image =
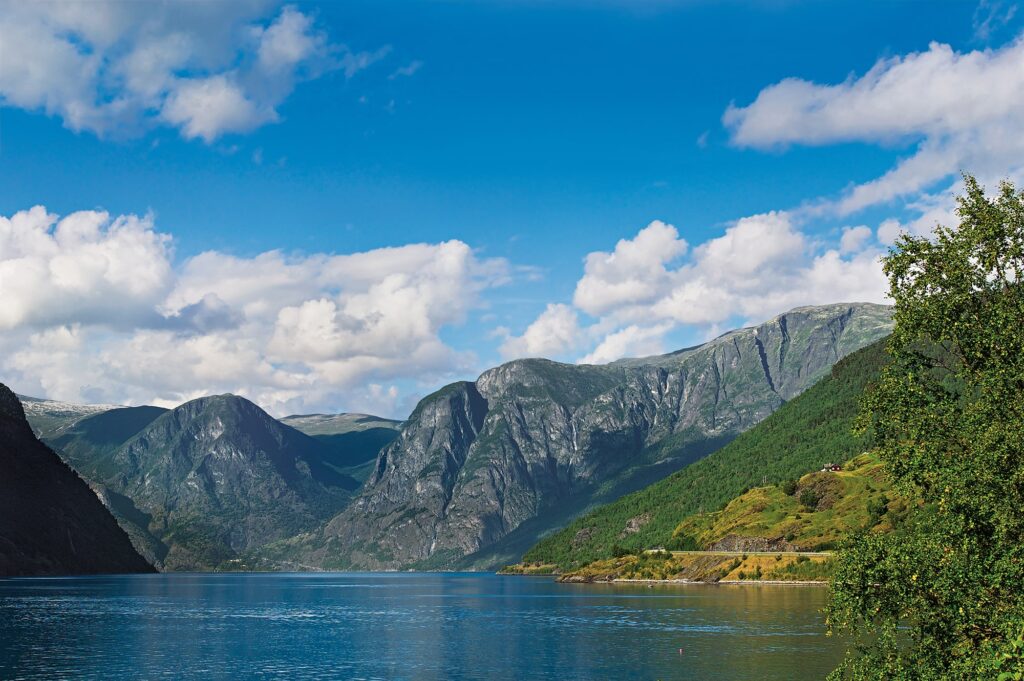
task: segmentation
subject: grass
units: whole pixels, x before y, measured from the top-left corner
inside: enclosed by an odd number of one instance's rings
[[[891,530],[893,521],[906,512],[906,503],[895,495],[878,459],[871,454],[862,454],[846,464],[841,472],[814,472],[800,478],[793,494],[788,494],[778,485],[755,488],[731,501],[723,511],[691,516],[683,520],[674,531],[674,537],[691,537],[698,546],[708,548],[727,537],[783,539],[803,551],[818,551],[831,550],[852,534],[861,530],[884,532]],[[801,502],[802,492],[809,490],[818,503],[810,509]]]
[[[726,582],[794,581],[827,581],[831,574],[832,561],[829,556],[806,556],[794,553],[727,555],[713,553],[672,554],[668,552],[652,552],[601,560],[561,575],[561,581],[586,582],[624,580],[690,581],[711,583]]]

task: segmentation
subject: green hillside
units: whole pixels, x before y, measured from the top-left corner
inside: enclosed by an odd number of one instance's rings
[[[702,549],[721,550],[765,550],[828,551],[859,530],[890,532],[906,512],[907,504],[894,493],[880,461],[872,454],[861,454],[845,464],[840,472],[817,471],[783,484],[754,488],[734,499],[721,511],[690,516],[682,521],[673,534],[677,541],[692,542]]]
[[[728,501],[756,486],[780,483],[818,469],[825,463],[846,461],[866,450],[867,444],[851,433],[863,391],[878,375],[887,358],[884,339],[854,353],[837,363],[828,376],[722,449],[655,484],[599,508],[540,541],[524,555],[523,561],[557,566],[560,570],[570,570],[621,551],[635,551],[650,547],[690,548],[684,536],[673,536],[680,520],[694,514],[722,509]]]

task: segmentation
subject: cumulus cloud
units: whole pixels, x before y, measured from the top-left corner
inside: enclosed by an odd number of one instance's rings
[[[172,282],[169,238],[154,231],[151,217],[123,216],[112,219],[106,212],[84,211],[71,214],[60,220],[40,205],[7,218],[0,216],[0,289],[3,293],[3,303],[0,307],[0,332],[22,327],[36,328],[77,323],[134,324],[141,319],[156,319],[153,307],[169,289]]]
[[[658,221],[639,231],[633,239],[620,240],[612,253],[598,252],[587,255],[572,307],[551,304],[520,336],[509,336],[502,345],[506,356],[524,356],[540,350],[563,351],[583,345],[593,347],[579,361],[599,364],[626,356],[654,354],[665,350],[665,334],[680,327],[712,329],[732,320],[759,321],[796,306],[847,301],[884,302],[886,287],[879,259],[881,252],[870,244],[871,229],[862,226],[846,231],[839,248],[824,248],[801,231],[789,212],[774,212],[738,219],[722,235],[695,246],[686,257],[687,245],[673,226]],[[592,317],[590,324],[580,322],[576,310]],[[573,338],[575,346],[563,340]]]
[[[210,250],[176,264],[169,235],[157,231],[152,217],[118,216],[88,210],[59,218],[39,206],[0,220],[0,283],[4,304],[0,309],[0,368],[8,379],[54,398],[83,401],[174,404],[204,394],[234,391],[278,412],[402,403],[389,381],[431,381],[474,366],[475,357],[449,347],[440,337],[444,328],[462,323],[487,289],[507,283],[513,271],[504,259],[482,259],[462,241],[407,245],[358,253],[289,255],[275,250],[246,259]]]
[[[59,117],[69,129],[105,135],[137,133],[157,124],[178,127],[183,137],[211,142],[226,134],[247,132],[278,119],[278,108],[299,82],[341,69],[348,78],[385,56],[389,48],[359,53],[329,39],[310,15],[290,5],[276,10],[273,3],[257,0],[222,3],[183,2],[154,4],[99,0],[87,3],[74,0],[56,0],[52,2],[0,2],[0,103]]]
[[[545,310],[529,325],[521,336],[516,337],[508,336],[499,349],[501,354],[507,358],[524,357],[548,357],[560,355],[567,351],[577,348],[582,341],[577,311],[565,304],[548,304]]]
[[[638,357],[654,355],[665,352],[663,337],[671,328],[671,324],[660,324],[652,326],[646,326],[631,325],[609,334],[589,353],[580,359],[580,363],[589,364],[604,364],[627,356]]]
[[[639,303],[653,300],[664,285],[669,275],[665,265],[686,252],[687,242],[679,237],[675,228],[660,221],[654,221],[638,233],[634,239],[621,239],[612,252],[594,252],[585,257],[584,277],[577,284],[573,301],[577,307],[593,315],[599,315],[626,302]]]
[[[820,145],[854,141],[910,146],[913,152],[880,177],[855,186],[826,207],[844,216],[872,205],[915,194],[966,168],[988,181],[1020,176],[1024,162],[1024,117],[1019,116],[1024,103],[1024,38],[1019,38],[1000,48],[960,52],[947,45],[933,42],[926,51],[879,60],[866,74],[832,85],[814,83],[790,77],[763,89],[749,106],[730,106],[722,117],[736,146],[770,148],[795,144]]]

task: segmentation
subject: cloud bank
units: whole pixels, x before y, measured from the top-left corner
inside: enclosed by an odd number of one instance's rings
[[[175,264],[171,237],[156,230],[152,216],[113,216],[93,210],[59,217],[38,206],[0,220],[0,286],[4,302],[0,314],[0,367],[7,379],[51,397],[72,401],[176,404],[201,395],[222,392],[240,393],[279,413],[335,404],[357,405],[393,414],[399,394],[389,382],[404,380],[432,382],[475,367],[475,356],[452,348],[441,339],[442,329],[463,323],[485,290],[508,283],[512,271],[505,259],[480,259],[467,244],[457,240],[378,249],[359,253],[290,255],[272,250],[247,259],[211,250]]]

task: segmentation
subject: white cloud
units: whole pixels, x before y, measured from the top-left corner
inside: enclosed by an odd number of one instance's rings
[[[509,358],[522,357],[547,357],[556,356],[578,347],[582,341],[577,312],[566,304],[548,304],[545,310],[527,328],[520,337],[507,337],[499,349],[502,355]]]
[[[972,26],[975,37],[979,40],[986,41],[990,39],[995,32],[1009,24],[1017,14],[1018,6],[1014,3],[1005,3],[1001,0],[980,0],[974,14],[972,21]]]
[[[388,47],[372,52],[356,52],[330,41],[311,16],[290,5],[276,11],[272,2],[249,0],[227,3],[180,2],[155,4],[97,0],[89,3],[71,0],[47,2],[0,2],[0,103],[61,118],[67,128],[101,135],[134,134],[160,123],[176,127],[185,138],[199,138],[209,143],[229,133],[244,133],[279,119],[277,109],[300,81],[340,68],[348,78],[386,55]]]
[[[672,328],[670,324],[660,324],[654,326],[644,327],[636,325],[631,325],[607,335],[597,346],[594,350],[580,359],[580,363],[587,364],[601,364],[610,362],[627,356],[638,357],[660,354],[665,352],[663,337]]]
[[[585,274],[577,284],[573,301],[576,306],[587,313],[597,315],[626,303],[638,303],[652,300],[669,277],[665,265],[685,253],[687,246],[686,240],[680,239],[675,228],[660,221],[653,221],[632,240],[623,239],[618,242],[613,252],[594,252],[585,257]]]
[[[39,207],[0,219],[0,331],[0,370],[8,380],[53,398],[75,401],[174,404],[204,394],[233,391],[277,412],[405,404],[390,388],[372,389],[392,381],[431,382],[474,367],[476,357],[449,347],[441,338],[444,328],[462,323],[487,289],[507,283],[512,271],[505,259],[481,259],[462,241],[416,244],[343,255],[327,254],[287,255],[273,250],[247,259],[211,251],[174,264],[170,236],[156,232],[152,217],[110,216],[101,212],[76,212],[61,219]]]
[[[913,152],[880,177],[850,188],[841,198],[826,207],[844,216],[872,205],[915,194],[961,170],[969,170],[989,182],[1008,176],[1018,177],[1024,167],[1024,119],[1024,38],[1019,38],[998,49],[957,52],[948,45],[932,43],[926,51],[880,60],[865,74],[834,85],[822,85],[791,77],[763,89],[749,106],[730,106],[722,118],[737,146],[767,148],[797,144],[820,145],[854,141],[912,146]]]
[[[176,85],[167,96],[161,111],[162,119],[181,129],[183,136],[187,138],[201,138],[209,144],[225,132],[244,133],[278,118],[272,107],[263,108],[248,98],[241,87],[223,74],[208,78],[187,80]]]
[[[7,218],[0,216],[0,290],[3,294],[3,303],[0,307],[0,332],[22,327],[39,328],[49,326],[80,323],[134,324],[137,320],[156,317],[153,307],[168,290],[172,282],[169,238],[154,231],[151,217],[121,216],[113,220],[105,212],[85,211],[71,214],[60,220],[40,205]]]
[[[872,236],[872,229],[864,224],[859,226],[844,228],[842,234],[840,241],[840,254],[848,254],[860,251]]]
[[[665,334],[682,326],[709,331],[734,320],[759,321],[800,305],[842,302],[884,302],[886,287],[879,259],[881,252],[868,243],[872,230],[863,226],[847,231],[839,248],[826,248],[801,232],[788,212],[773,212],[739,219],[720,236],[697,245],[686,258],[680,258],[686,246],[674,227],[658,222],[641,230],[634,238],[619,241],[613,253],[599,252],[588,254],[574,300],[574,308],[595,318],[589,325],[580,323],[574,310],[564,305],[551,305],[519,336],[508,336],[502,348],[506,356],[536,355],[535,350],[561,351],[587,346],[594,348],[579,361],[591,363],[606,362],[623,357],[663,352]],[[570,336],[577,341],[575,346],[559,341]],[[555,333],[571,327],[573,332]]]
[[[399,77],[409,77],[414,75],[422,68],[423,62],[419,60],[414,60],[408,64],[397,69],[389,75],[389,79],[393,80]]]

